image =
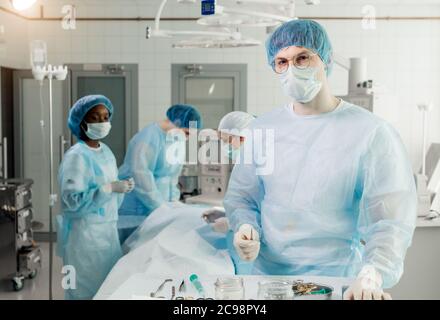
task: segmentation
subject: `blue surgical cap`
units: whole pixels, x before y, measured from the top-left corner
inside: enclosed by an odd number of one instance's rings
[[[104,105],[107,109],[109,113],[109,121],[111,121],[113,114],[114,108],[110,100],[106,97],[102,95],[89,95],[81,98],[77,101],[75,103],[70,110],[68,120],[68,126],[72,132],[77,138],[81,139],[81,130],[80,125],[87,113],[93,108],[98,105]]]
[[[196,122],[196,128],[201,130],[202,126],[202,121],[201,116],[198,110],[194,107],[189,105],[178,104],[172,106],[167,110],[166,115],[169,120],[175,125],[180,128],[190,128],[190,122]]]
[[[318,23],[312,20],[297,19],[284,23],[270,36],[266,42],[266,46],[268,62],[272,67],[276,56],[280,50],[292,46],[304,47],[318,54],[321,59],[327,67],[327,75],[330,74],[332,66],[332,58],[333,52],[331,43],[325,29]]]

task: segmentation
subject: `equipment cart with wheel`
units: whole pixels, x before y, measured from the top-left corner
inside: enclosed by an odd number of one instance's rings
[[[33,181],[29,179],[8,179],[4,180],[0,180],[0,279],[11,279],[13,288],[16,291],[22,290],[25,279],[32,279],[36,277],[41,266],[41,250],[35,243],[33,239],[32,221],[33,217],[32,198],[31,188]]]

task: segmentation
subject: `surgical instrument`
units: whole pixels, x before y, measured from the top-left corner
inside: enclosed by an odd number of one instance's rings
[[[185,280],[182,280],[182,281],[179,287],[179,293],[184,292],[186,292]]]
[[[329,286],[317,284],[318,283],[306,283],[301,280],[293,282],[292,288],[295,295],[294,299],[301,299],[324,300],[331,299],[331,297],[333,292],[333,288]]]
[[[194,297],[190,296],[182,297],[184,296],[180,296],[176,297],[176,300],[194,300]]]
[[[175,298],[176,292],[176,287],[174,286],[172,286],[171,292],[172,292],[171,296],[171,300],[173,300]]]
[[[150,293],[150,297],[154,297],[153,298],[157,296],[157,295],[163,288],[166,283],[169,282],[174,281],[171,279],[166,279],[158,288],[156,291],[157,292],[152,292]]]

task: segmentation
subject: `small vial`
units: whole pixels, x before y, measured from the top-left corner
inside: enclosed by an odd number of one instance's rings
[[[190,279],[190,281],[196,289],[199,294],[203,297],[205,297],[205,294],[204,289],[198,278],[199,277],[195,274],[192,274],[189,279]]]

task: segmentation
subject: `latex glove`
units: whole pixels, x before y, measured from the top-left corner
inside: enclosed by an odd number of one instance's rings
[[[225,209],[221,207],[213,207],[203,212],[202,217],[207,223],[213,223],[218,219],[224,217],[225,217]]]
[[[215,222],[210,224],[214,231],[220,233],[226,234],[229,230],[229,222],[228,218],[224,217],[222,217],[217,219],[216,218]]]
[[[240,258],[245,261],[254,261],[257,257],[259,253],[260,247],[260,240],[259,235],[255,228],[248,224],[243,224],[235,234],[233,243],[236,250]]]
[[[380,273],[372,266],[365,266],[361,271],[356,279],[344,293],[343,298],[345,300],[390,300],[392,299],[390,294],[383,291],[381,287],[382,285],[382,278]]]
[[[130,178],[126,180],[128,184],[129,189],[128,192],[129,193],[133,191],[135,187],[135,183],[134,178]]]
[[[132,191],[134,189],[135,185],[133,178],[131,178],[127,180],[118,180],[104,186],[104,191],[110,193],[110,192],[119,193],[128,193]]]

